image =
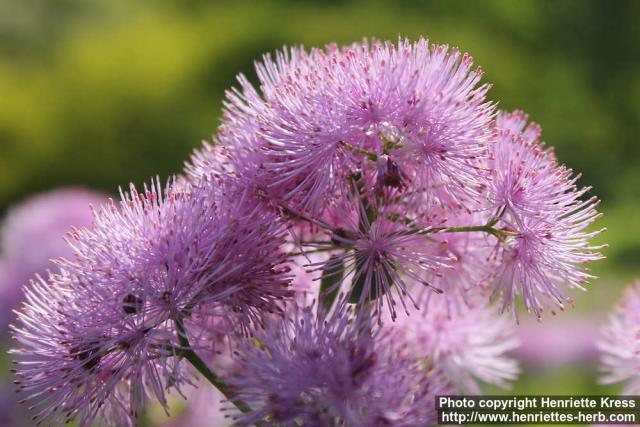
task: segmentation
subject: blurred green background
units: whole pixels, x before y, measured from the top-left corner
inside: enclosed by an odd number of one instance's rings
[[[164,177],[181,170],[191,151],[216,130],[225,90],[235,83],[235,73],[242,72],[254,79],[253,60],[286,44],[322,45],[329,42],[347,43],[367,37],[396,40],[400,35],[415,38],[422,36],[469,51],[485,71],[485,80],[495,84],[489,95],[504,109],[523,109],[543,127],[544,141],[556,147],[559,159],[584,175],[580,182],[602,198],[603,223],[610,230],[599,240],[609,242],[608,259],[593,268],[602,278],[586,294],[575,295],[577,308],[562,316],[583,315],[602,316],[619,296],[621,287],[640,272],[640,112],[640,1],[534,0],[456,1],[248,1],[0,0],[0,214],[27,195],[63,185],[82,185],[109,192],[131,181],[140,183],[157,174]],[[599,393],[615,389],[596,386],[594,366],[573,366],[554,371],[529,371],[514,388],[520,393]]]

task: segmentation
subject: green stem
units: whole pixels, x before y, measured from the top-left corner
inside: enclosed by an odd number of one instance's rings
[[[325,245],[329,246],[333,243],[329,241],[319,240],[304,240],[302,241],[296,242],[303,246]]]
[[[424,235],[429,234],[447,232],[485,232],[494,236],[503,241],[505,237],[518,235],[518,233],[502,229],[495,228],[489,225],[480,225],[478,226],[465,226],[443,227],[438,227],[423,229],[414,229],[401,233],[406,235],[417,234]]]
[[[332,227],[325,223],[319,219],[312,218],[302,213],[294,211],[294,210],[279,202],[278,205],[281,209],[284,214],[292,218],[306,221],[310,223],[318,226],[327,230],[332,231]]]
[[[334,247],[329,247],[325,248],[321,248],[309,250],[306,250],[302,252],[291,252],[287,253],[287,256],[290,257],[299,256],[303,256],[309,254],[327,252],[336,250],[336,248]]]
[[[380,138],[380,139],[383,143],[384,147],[384,154],[388,154],[391,150],[403,148],[403,144],[400,143],[387,138],[383,135],[381,133]]]
[[[516,233],[501,229],[497,229],[491,226],[487,225],[481,226],[462,226],[446,227],[441,231],[448,232],[471,232],[478,231],[490,233],[492,234],[497,233],[507,235],[518,235]]]
[[[369,151],[353,145],[343,141],[340,143],[346,148],[351,151],[356,152],[362,154],[366,156],[371,160],[376,162],[378,157],[376,153]]]
[[[178,355],[189,361],[194,368],[199,372],[231,402],[241,411],[244,413],[250,412],[250,407],[244,402],[234,398],[235,394],[230,390],[229,386],[216,375],[207,365],[193,350],[190,345],[184,326],[182,319],[175,319],[175,323],[178,333],[178,338],[182,348],[178,351]]]
[[[487,225],[490,226],[494,226],[501,219],[504,214],[506,210],[506,205],[502,205],[504,206],[499,207],[496,212],[494,216],[488,221]]]

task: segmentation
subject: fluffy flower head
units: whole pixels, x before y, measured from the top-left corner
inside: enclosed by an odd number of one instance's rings
[[[292,307],[284,320],[278,319],[267,323],[265,331],[258,331],[253,342],[248,341],[240,347],[238,355],[241,361],[241,367],[230,381],[238,393],[238,397],[250,404],[254,411],[238,418],[239,425],[249,425],[268,416],[262,424],[292,426],[299,424],[314,426],[330,425],[336,422],[346,426],[384,426],[388,425],[411,426],[433,422],[434,394],[445,392],[445,386],[434,376],[426,375],[383,335],[373,332],[371,319],[357,319],[342,305],[329,317],[320,316],[310,307]]]
[[[558,164],[553,153],[538,142],[539,128],[533,124],[526,127],[526,116],[519,112],[511,114],[500,113],[497,122],[498,141],[494,146],[493,162],[491,168],[493,173],[491,192],[497,213],[495,222],[513,235],[506,239],[500,251],[500,263],[495,278],[495,292],[501,296],[505,307],[514,304],[516,294],[521,296],[526,308],[540,318],[543,307],[550,305],[562,308],[573,301],[564,292],[564,288],[574,288],[583,289],[585,284],[593,278],[585,264],[603,258],[598,251],[606,246],[591,245],[590,240],[604,230],[590,232],[584,230],[600,216],[596,210],[598,198],[582,199],[588,188],[578,189],[576,182],[579,176],[573,176],[572,171]]]
[[[513,323],[507,318],[499,314],[497,309],[487,305],[485,301],[477,298],[459,311],[452,311],[443,295],[433,295],[428,304],[422,304],[421,311],[401,318],[391,325],[398,339],[402,341],[416,358],[433,363],[448,379],[458,392],[466,394],[480,394],[479,381],[506,387],[509,381],[514,380],[519,374],[518,363],[507,354],[518,346]]]
[[[206,322],[211,316],[224,315],[244,326],[259,312],[276,310],[278,301],[288,295],[286,269],[281,264],[283,257],[280,251],[282,228],[271,214],[226,183],[216,179],[215,183],[203,181],[195,187],[169,185],[164,193],[155,183],[142,194],[132,187],[119,206],[112,203],[97,211],[93,228],[77,230],[69,237],[74,251],[73,258],[60,260],[60,272],[33,285],[20,315],[21,325],[16,330],[16,338],[24,347],[15,352],[20,358],[17,371],[21,391],[37,402],[38,419],[56,415],[66,420],[78,415],[80,426],[89,425],[99,415],[117,425],[132,424],[140,414],[148,391],[166,406],[165,389],[189,381],[182,373],[177,356],[183,344],[178,335],[185,324],[198,333],[192,341],[205,342],[197,323]]]
[[[367,41],[342,48],[332,45],[308,51],[298,47],[279,52],[274,59],[268,54],[257,68],[260,85],[259,93],[242,75],[240,79],[241,89],[228,92],[227,110],[218,137],[220,143],[236,152],[236,169],[246,168],[246,160],[253,161],[259,183],[270,195],[303,211],[319,212],[345,188],[345,178],[358,168],[373,174],[382,166],[404,177],[416,187],[430,190],[423,201],[459,206],[464,201],[473,201],[484,185],[484,171],[480,162],[488,156],[487,146],[491,133],[489,126],[493,107],[484,100],[488,85],[477,86],[483,73],[478,69],[473,70],[471,57],[447,46],[431,45],[422,39],[415,43],[402,39],[398,43]],[[388,165],[375,164],[383,156],[389,159]]]
[[[602,382],[606,384],[625,382],[624,394],[633,395],[640,393],[640,372],[637,368],[640,364],[640,281],[625,290],[623,297],[618,306],[610,316],[608,322],[602,329],[601,338],[598,343],[598,347],[602,355],[602,369],[603,373]]]

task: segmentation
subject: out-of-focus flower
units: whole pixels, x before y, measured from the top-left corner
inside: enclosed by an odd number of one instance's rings
[[[186,402],[180,397],[176,399],[187,404],[179,415],[171,414],[170,418],[159,414],[153,425],[157,425],[161,427],[181,427],[185,426],[194,427],[230,427],[233,423],[232,419],[229,415],[229,411],[225,410],[224,397],[217,389],[210,384],[203,381],[196,384],[196,386],[190,387],[184,391]]]
[[[64,240],[65,233],[69,232],[72,227],[82,227],[89,226],[93,219],[91,206],[98,207],[107,199],[103,195],[79,188],[63,188],[35,196],[10,209],[0,228],[0,328],[4,329],[13,317],[11,310],[16,307],[23,296],[23,286],[37,274],[43,275],[54,266],[51,260],[71,255],[72,250]]]
[[[391,324],[395,337],[405,345],[415,358],[435,365],[458,391],[465,394],[477,394],[481,392],[478,381],[507,387],[509,381],[514,380],[520,372],[516,360],[508,355],[518,346],[515,327],[509,318],[500,315],[497,310],[479,298],[459,310],[452,311],[443,295],[433,295],[428,304],[422,304],[422,309]]]
[[[256,331],[254,338],[239,345],[240,368],[229,380],[240,399],[248,403],[254,409],[248,414],[237,416],[238,425],[250,425],[261,420],[261,424],[291,426],[302,425],[319,426],[338,424],[348,426],[415,426],[433,422],[434,396],[445,392],[446,388],[436,376],[421,372],[420,367],[402,354],[401,348],[395,347],[387,335],[373,331],[373,324],[370,318],[354,318],[343,304],[327,317],[318,314],[310,307],[289,307],[285,319],[273,319],[265,324],[265,329]]]
[[[640,393],[640,372],[638,368],[640,364],[640,281],[636,281],[635,285],[626,289],[620,302],[615,311],[611,314],[607,323],[602,329],[598,347],[602,354],[602,370],[604,375],[601,380],[605,384],[624,382],[623,394],[632,395]]]
[[[524,363],[547,367],[559,366],[582,362],[594,362],[597,358],[598,352],[596,346],[597,335],[593,333],[597,328],[593,319],[587,318],[579,318],[567,320],[563,318],[554,318],[543,322],[531,321],[523,322],[517,329],[520,345],[514,351],[513,355]]]

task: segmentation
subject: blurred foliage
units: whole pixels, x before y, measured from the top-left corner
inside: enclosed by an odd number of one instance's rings
[[[344,43],[367,37],[395,39],[400,35],[415,38],[422,34],[439,43],[449,43],[473,54],[494,86],[491,95],[505,109],[521,108],[529,112],[533,120],[543,123],[545,140],[556,147],[561,160],[585,174],[583,182],[595,185],[595,192],[608,202],[640,197],[640,146],[636,142],[640,112],[640,31],[640,1],[420,1],[400,0],[392,2],[207,1],[40,0],[0,0],[0,189],[0,211],[28,193],[64,184],[83,184],[110,191],[129,181],[141,182],[156,174],[163,176],[178,172],[192,149],[216,130],[224,90],[232,85],[237,71],[253,75],[252,64],[263,52],[272,51],[286,44],[322,45],[333,41]]]
[[[216,130],[225,90],[235,83],[235,74],[242,71],[255,81],[252,61],[287,44],[322,45],[330,42],[347,43],[367,37],[396,40],[399,36],[427,36],[434,42],[451,44],[471,53],[494,85],[490,94],[505,109],[522,109],[543,126],[544,139],[555,147],[561,160],[584,175],[581,182],[594,186],[593,192],[604,200],[605,223],[611,230],[601,240],[611,242],[610,260],[596,267],[596,272],[619,284],[640,272],[640,145],[636,141],[640,128],[640,2],[631,0],[608,1],[568,0],[399,1],[291,1],[63,0],[0,0],[0,212],[30,193],[63,185],[80,184],[111,192],[130,181],[140,183],[159,173],[162,178],[180,171],[191,151]],[[617,297],[618,289],[595,285],[589,300],[578,299],[578,307],[606,309]],[[593,391],[593,372],[584,385],[578,369],[559,379],[572,385],[548,391]],[[544,391],[550,375],[541,379],[528,376],[515,389]]]

